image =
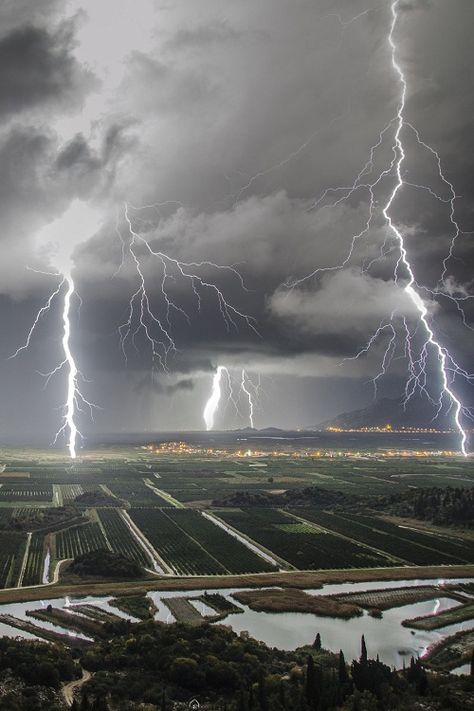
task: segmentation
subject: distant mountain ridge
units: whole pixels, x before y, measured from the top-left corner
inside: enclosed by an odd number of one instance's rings
[[[357,429],[367,427],[382,427],[388,424],[393,428],[410,427],[431,428],[443,430],[450,429],[452,425],[450,417],[442,413],[435,420],[436,408],[428,401],[419,399],[409,401],[404,408],[404,398],[393,399],[389,398],[383,398],[372,403],[366,408],[343,413],[332,419],[322,422],[316,428],[322,430],[332,427],[344,429]]]

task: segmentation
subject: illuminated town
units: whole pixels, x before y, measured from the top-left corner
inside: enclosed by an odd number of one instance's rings
[[[157,444],[149,444],[141,448],[153,455],[174,456],[195,456],[242,459],[281,458],[304,459],[342,458],[349,459],[380,459],[400,457],[404,458],[455,457],[460,453],[453,450],[441,450],[385,449],[373,451],[318,449],[275,449],[271,450],[249,449],[233,449],[202,447],[181,441],[173,442],[174,441]]]

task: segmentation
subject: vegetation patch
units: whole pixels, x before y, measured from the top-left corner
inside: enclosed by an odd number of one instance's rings
[[[109,602],[110,605],[138,619],[143,620],[153,619],[157,609],[151,598],[143,594],[144,595],[128,595],[115,598]]]
[[[144,577],[144,569],[135,561],[127,558],[120,554],[104,549],[100,549],[86,553],[75,558],[69,568],[68,572],[81,577],[94,577],[120,579],[134,579]]]
[[[357,604],[341,601],[328,597],[309,595],[301,589],[284,589],[286,590],[272,589],[241,591],[233,593],[233,597],[239,602],[249,606],[252,610],[270,612],[297,612],[314,614],[320,616],[336,617],[347,619],[363,614],[360,608]]]
[[[422,616],[402,621],[403,626],[423,630],[431,630],[441,628],[453,624],[463,622],[469,620],[474,620],[474,601],[470,603],[449,609],[434,615]]]
[[[432,668],[441,671],[448,671],[457,667],[466,662],[471,660],[474,647],[474,629],[459,632],[441,641],[429,649],[427,653],[423,658],[423,662]]]

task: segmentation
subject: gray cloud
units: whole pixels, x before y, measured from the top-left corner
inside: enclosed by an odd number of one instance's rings
[[[317,274],[290,292],[282,284],[345,261],[353,236],[364,230],[368,214],[367,191],[361,190],[337,206],[313,205],[327,188],[350,185],[366,161],[371,146],[395,112],[399,94],[388,51],[389,3],[374,3],[374,10],[345,25],[367,8],[361,0],[290,3],[286,0],[232,3],[207,0],[197,5],[188,1],[151,11],[150,35],[131,48],[107,71],[84,67],[83,33],[88,17],[58,26],[58,3],[37,3],[37,15],[28,20],[25,3],[9,4],[0,13],[7,29],[0,39],[0,85],[0,110],[7,119],[0,137],[2,245],[10,257],[0,268],[2,294],[45,299],[46,280],[25,271],[25,264],[48,267],[48,253],[37,253],[34,241],[39,229],[67,210],[71,200],[81,197],[103,212],[102,229],[75,249],[75,277],[84,302],[75,330],[75,348],[105,410],[98,414],[98,429],[125,428],[133,416],[143,427],[160,423],[159,401],[168,397],[176,403],[175,422],[200,425],[200,403],[206,394],[211,370],[224,361],[237,372],[242,366],[285,381],[288,393],[305,377],[308,392],[317,393],[322,377],[333,382],[335,409],[361,403],[362,384],[380,363],[383,341],[369,357],[338,369],[335,365],[359,349],[384,317],[395,308],[411,313],[401,290],[393,285],[393,270],[397,256],[379,214],[343,271]],[[474,112],[468,79],[473,60],[470,32],[473,4],[463,0],[455,10],[440,0],[404,4],[396,39],[408,81],[407,116],[441,155],[447,178],[456,186],[459,223],[466,233],[473,230],[472,157],[468,150]],[[213,280],[238,309],[257,318],[259,337],[241,321],[238,329],[227,329],[213,294],[204,292],[200,311],[190,283],[171,271],[167,283],[171,294],[190,317],[190,323],[176,310],[169,316],[178,351],[169,361],[170,380],[150,386],[150,348],[140,334],[125,366],[116,329],[126,319],[128,300],[139,284],[130,257],[116,273],[130,240],[124,215],[124,202],[130,203],[133,228],[156,249],[189,263],[212,259],[218,265],[235,265],[244,277],[247,292],[231,271],[202,268],[201,275]],[[435,288],[453,231],[446,205],[426,191],[406,186],[393,206],[420,282]],[[441,298],[433,322],[467,368],[471,349],[469,337],[451,301]],[[447,189],[434,175],[435,161],[420,150],[408,129],[404,138],[408,147],[404,178],[415,184],[427,184],[446,201]],[[472,235],[460,234],[449,268],[446,291],[464,293],[471,283]],[[142,254],[150,296],[160,316],[164,313],[159,262]],[[25,358],[23,368],[37,369],[36,361],[54,352],[54,319],[50,331],[38,334],[33,353]],[[105,32],[117,54],[128,35],[111,3],[110,24],[95,36],[102,42]],[[92,130],[61,135],[61,117],[80,113],[85,106]],[[24,331],[37,301],[17,303]],[[393,183],[383,180],[376,195],[379,209]],[[396,361],[388,389],[400,386],[401,361]],[[375,170],[392,157],[388,148],[375,156]],[[272,424],[275,407],[260,415],[262,424]],[[297,399],[287,414],[301,425]],[[77,0],[73,10],[91,11],[91,2]],[[313,422],[328,417],[315,406]],[[101,76],[102,85],[91,82],[91,70]],[[23,123],[12,127],[14,110]],[[378,259],[386,237],[386,258]],[[360,272],[372,262],[368,275]]]
[[[70,23],[64,23],[52,33],[45,28],[29,25],[16,28],[0,39],[0,116],[19,112],[52,101],[68,104],[70,109],[72,103],[79,104],[84,93],[93,80],[91,74],[76,62],[72,53],[73,45],[73,28]]]

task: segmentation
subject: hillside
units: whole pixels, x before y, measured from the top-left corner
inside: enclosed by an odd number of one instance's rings
[[[442,430],[451,428],[451,422],[449,418],[442,414],[437,418],[433,420],[436,415],[436,408],[426,400],[417,399],[410,402],[404,408],[403,398],[394,399],[384,398],[371,403],[368,407],[340,414],[334,418],[320,423],[316,428],[323,430],[332,427],[347,429],[356,429],[364,427],[381,427],[389,423],[395,429],[401,427],[413,427],[434,428]]]

